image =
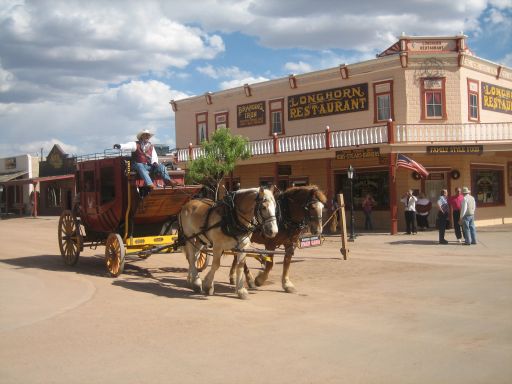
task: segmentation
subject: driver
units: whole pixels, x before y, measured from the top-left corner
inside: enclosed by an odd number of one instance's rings
[[[148,130],[147,129],[140,131],[137,135],[137,141],[123,144],[114,144],[113,149],[132,150],[132,163],[138,174],[144,181],[145,185],[150,189],[154,189],[155,187],[150,176],[150,171],[161,174],[164,180],[166,185],[175,186],[178,184],[169,177],[166,167],[158,162],[158,157],[155,149],[149,140],[154,135]]]

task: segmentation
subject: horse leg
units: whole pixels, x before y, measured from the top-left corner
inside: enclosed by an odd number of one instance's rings
[[[296,288],[292,282],[289,278],[289,269],[292,258],[294,254],[294,246],[292,244],[285,246],[285,255],[283,264],[282,285],[283,289],[288,293],[296,293]]]
[[[230,285],[235,285],[235,278],[237,261],[237,257],[238,256],[234,255],[232,264],[230,270],[229,275],[229,279]]]
[[[187,241],[185,247],[185,251],[187,258],[189,266],[187,278],[187,283],[195,292],[200,293],[202,284],[198,272],[196,268],[196,259],[198,256],[199,252],[196,246],[195,242]]]
[[[211,267],[203,282],[203,291],[208,295],[214,295],[214,277],[216,272],[220,266],[221,257],[223,252],[222,248],[216,247],[214,244],[213,251],[213,258]]]
[[[267,255],[268,260],[265,262],[265,266],[264,270],[259,272],[258,276],[256,277],[255,282],[257,286],[262,286],[266,280],[267,280],[270,272],[273,267],[274,263],[273,259],[274,255],[272,254],[268,254],[270,255]],[[269,248],[271,249],[267,249],[272,251],[276,249],[274,248]]]
[[[242,252],[237,254],[236,278],[236,292],[239,298],[244,300],[249,298],[248,292],[246,288],[244,286],[244,279],[243,268],[245,264],[245,260],[246,254]]]

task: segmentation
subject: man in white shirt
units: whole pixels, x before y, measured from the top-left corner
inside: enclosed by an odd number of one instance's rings
[[[476,228],[474,222],[474,216],[476,208],[476,203],[474,197],[469,193],[471,192],[468,187],[462,187],[462,194],[465,195],[461,205],[460,220],[463,228],[464,238],[465,240],[464,245],[477,244],[476,239]]]
[[[405,210],[406,232],[407,234],[411,234],[411,233],[415,235],[417,232],[415,220],[416,213],[416,209],[415,207],[417,199],[413,194],[413,190],[409,190],[402,198],[401,201],[405,206]]]

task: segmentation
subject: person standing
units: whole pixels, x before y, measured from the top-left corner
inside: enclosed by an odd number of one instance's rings
[[[146,187],[150,189],[154,189],[153,181],[150,176],[150,171],[158,173],[163,177],[166,185],[176,185],[177,183],[171,179],[167,171],[166,167],[158,162],[158,157],[155,149],[149,140],[154,135],[147,130],[142,130],[137,135],[137,141],[124,144],[114,144],[113,149],[128,150],[132,151],[132,162],[133,166],[139,175],[144,181]]]
[[[439,234],[439,244],[448,244],[448,241],[445,240],[445,233],[447,225],[449,218],[449,206],[447,197],[447,193],[448,193],[446,189],[441,189],[440,196],[437,202],[437,205],[439,210],[437,219]]]
[[[373,230],[372,217],[371,219],[372,210],[376,203],[371,194],[368,193],[362,203],[362,206],[365,217],[365,230]]]
[[[415,207],[417,199],[413,194],[413,190],[408,190],[408,192],[402,197],[401,201],[405,206],[405,210],[406,232],[408,234],[417,234],[415,219],[416,210]]]
[[[474,222],[474,216],[476,208],[476,203],[474,197],[469,193],[471,192],[467,186],[462,188],[463,199],[461,205],[460,217],[460,221],[463,229],[465,242],[463,243],[464,245],[477,244],[476,239],[476,228]]]
[[[425,193],[421,192],[418,199],[416,203],[416,211],[417,225],[420,231],[424,231],[424,230],[429,228],[428,220],[428,216],[432,207],[432,204],[429,199],[426,198]]]
[[[461,187],[457,187],[455,190],[455,195],[451,196],[448,200],[450,207],[452,211],[452,216],[454,229],[457,240],[460,244],[462,241],[462,236],[461,225],[459,224],[460,218],[461,205],[464,198],[461,191]]]

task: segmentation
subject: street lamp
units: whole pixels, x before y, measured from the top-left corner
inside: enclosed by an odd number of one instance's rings
[[[354,169],[351,164],[349,167],[347,171],[347,176],[350,182],[350,211],[351,215],[350,226],[350,235],[348,241],[354,242],[355,238],[354,230],[355,224],[354,212],[353,193],[353,185]]]

